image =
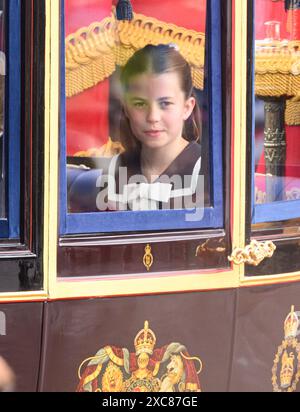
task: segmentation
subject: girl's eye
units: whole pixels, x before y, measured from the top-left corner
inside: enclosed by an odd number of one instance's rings
[[[141,101],[137,101],[132,103],[133,107],[138,108],[144,108],[146,105],[146,103]]]
[[[167,108],[172,105],[172,103],[168,101],[164,101],[160,102],[160,107],[163,109]]]

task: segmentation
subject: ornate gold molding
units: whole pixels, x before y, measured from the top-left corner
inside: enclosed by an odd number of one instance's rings
[[[250,265],[254,266],[258,266],[265,258],[271,258],[276,250],[276,247],[272,241],[263,242],[259,242],[253,239],[250,244],[243,249],[241,248],[237,248],[233,251],[232,255],[228,258],[230,262],[232,262],[237,265],[244,264],[244,263]]]
[[[285,123],[290,126],[300,125],[300,101],[294,100],[287,100],[286,104],[285,119]]]
[[[115,16],[115,9],[111,15],[100,22],[96,22],[87,27],[83,27],[75,33],[68,36],[65,41],[66,71],[66,96],[70,97],[94,86],[108,77],[114,72],[117,65],[124,66],[133,53],[148,44],[161,44],[176,43],[179,47],[181,53],[191,66],[194,84],[196,88],[203,89],[204,81],[205,39],[205,34],[171,24],[140,14],[134,14],[133,21],[118,21]]]

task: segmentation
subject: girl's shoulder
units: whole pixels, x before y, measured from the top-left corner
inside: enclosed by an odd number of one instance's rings
[[[189,143],[185,149],[187,152],[187,154],[193,158],[197,159],[202,155],[202,151],[201,144],[195,141],[193,141]]]
[[[126,168],[128,176],[139,174],[141,173],[140,162],[140,157],[138,153],[134,152],[124,152],[120,154],[113,157],[110,162],[109,171],[109,175],[113,174],[118,175],[120,170],[120,168]]]
[[[196,142],[190,142],[185,148],[174,160],[164,173],[170,176],[175,175],[192,175],[194,170],[195,165],[201,157],[201,145]]]

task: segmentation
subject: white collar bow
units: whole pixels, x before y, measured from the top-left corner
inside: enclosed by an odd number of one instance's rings
[[[187,196],[191,196],[195,193],[201,166],[201,157],[199,158],[194,167],[190,187],[172,190],[172,184],[159,182],[149,183],[131,183],[124,185],[122,194],[117,194],[116,191],[115,170],[118,158],[121,155],[115,155],[112,160],[109,169],[108,196],[109,201],[125,204],[129,205],[131,210],[157,210],[159,206],[159,202],[167,202],[172,198]]]

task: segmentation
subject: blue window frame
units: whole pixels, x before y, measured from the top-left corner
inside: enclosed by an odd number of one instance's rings
[[[2,142],[3,182],[5,197],[5,211],[0,219],[0,238],[18,239],[20,235],[20,114],[21,82],[21,6],[20,0],[3,1],[5,10],[4,14],[5,40],[6,71],[5,82],[4,117],[4,132],[1,138]]]
[[[275,222],[279,222],[291,219],[295,219],[300,217],[300,200],[276,200],[271,202],[257,203],[255,194],[256,192],[256,160],[257,155],[255,134],[256,136],[256,110],[255,81],[255,62],[256,54],[255,56],[256,44],[256,22],[254,17],[253,22],[253,35],[252,40],[254,44],[252,58],[253,63],[252,68],[253,73],[252,96],[252,126],[251,124],[252,132],[252,162],[251,166],[252,170],[252,187],[251,198],[252,224]],[[286,188],[285,183],[285,176],[267,176],[263,175],[261,179],[265,179],[264,184],[267,186],[266,179],[273,179],[274,199],[280,199],[285,193]],[[255,11],[259,0],[253,0],[254,16],[256,16]],[[270,21],[266,23],[279,24],[275,21]],[[284,4],[282,4],[282,11],[284,14]],[[273,87],[269,85],[269,89]],[[267,188],[265,190],[267,193]]]
[[[222,121],[221,40],[221,21],[220,0],[212,0],[207,2],[207,44],[207,57],[208,79],[205,87],[209,97],[209,125],[210,151],[211,207],[205,207],[203,219],[197,222],[186,221],[186,210],[133,211],[90,213],[68,213],[67,206],[67,179],[66,156],[66,108],[65,85],[64,24],[62,24],[61,35],[61,98],[60,153],[60,234],[64,235],[82,233],[107,233],[168,230],[208,228],[220,228],[224,227],[223,190],[222,125]],[[62,0],[62,16],[64,16],[64,4]]]

